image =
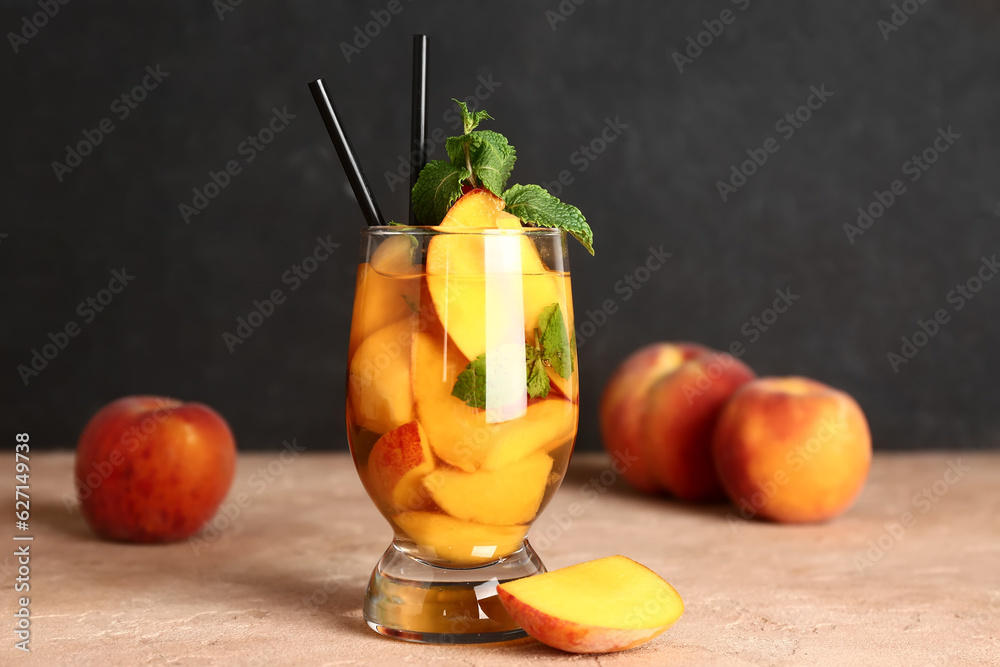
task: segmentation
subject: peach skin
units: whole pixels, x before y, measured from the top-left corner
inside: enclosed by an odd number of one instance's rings
[[[746,518],[754,515],[784,523],[818,522],[837,516],[849,508],[859,494],[867,478],[872,454],[871,438],[867,422],[861,408],[850,395],[814,380],[796,377],[762,378],[745,385],[733,396],[723,412],[714,436],[713,451],[719,477],[727,493]]]
[[[646,464],[651,477],[662,487],[681,500],[694,501],[709,501],[724,498],[724,491],[717,477],[712,457],[712,433],[725,403],[738,388],[756,377],[749,367],[730,355],[709,351],[687,359],[673,372],[659,379],[647,392],[643,427]]]
[[[656,493],[662,490],[651,474],[643,444],[644,434],[643,429],[647,407],[646,396],[650,388],[661,378],[675,371],[681,364],[697,355],[709,352],[707,348],[691,343],[656,343],[646,346],[631,355],[620,364],[608,382],[602,396],[599,411],[604,446],[622,469],[622,475],[626,481],[638,490],[649,493]]]
[[[635,647],[660,635],[678,620],[684,611],[683,601],[674,588],[653,571],[623,556],[612,556],[501,584],[497,587],[498,597],[512,618],[530,635],[549,646],[573,653],[606,653]]]

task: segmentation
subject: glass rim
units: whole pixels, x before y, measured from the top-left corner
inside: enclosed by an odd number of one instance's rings
[[[478,228],[468,227],[454,227],[398,225],[385,225],[363,227],[361,231],[362,236],[427,236],[450,235],[501,236],[558,237],[566,237],[566,230],[549,227],[523,227],[519,229]]]

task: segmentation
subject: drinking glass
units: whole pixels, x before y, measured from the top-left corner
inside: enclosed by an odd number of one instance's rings
[[[496,595],[496,584],[546,571],[525,535],[561,483],[572,451],[578,423],[578,379],[566,234],[556,229],[489,229],[389,226],[366,228],[362,235],[349,349],[347,424],[352,456],[366,491],[393,528],[394,539],[373,571],[364,601],[364,617],[371,628],[384,635],[425,643],[479,643],[516,639],[526,635],[504,611]]]

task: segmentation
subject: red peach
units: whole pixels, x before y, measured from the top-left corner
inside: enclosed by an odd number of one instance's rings
[[[75,465],[75,483],[84,518],[97,535],[105,539],[138,542],[164,542],[184,539],[194,534],[213,516],[229,489],[235,472],[236,446],[231,432],[224,418],[205,405],[152,396],[132,396],[115,400],[97,412],[86,425],[77,446]]]

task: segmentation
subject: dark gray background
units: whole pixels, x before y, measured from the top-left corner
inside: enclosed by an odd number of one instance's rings
[[[990,2],[930,0],[885,40],[876,22],[891,18],[892,3],[684,3],[562,2],[567,20],[549,24],[560,3],[436,3],[402,0],[402,11],[348,63],[340,48],[388,2],[241,3],[220,19],[212,3],[69,2],[15,54],[7,37],[0,49],[4,85],[4,211],[0,242],[3,301],[3,432],[31,430],[32,444],[71,447],[89,415],[110,399],[134,393],[164,394],[210,403],[231,421],[241,449],[272,448],[288,437],[311,449],[345,448],[344,377],[360,215],[305,85],[321,75],[337,100],[386,217],[405,219],[406,187],[389,188],[383,173],[395,170],[407,146],[411,34],[425,31],[431,38],[430,127],[454,128],[442,119],[450,98],[474,95],[480,76],[500,83],[482,104],[517,149],[516,182],[551,182],[565,169],[574,177],[561,196],[584,211],[595,232],[597,256],[571,249],[578,326],[608,298],[620,309],[580,347],[583,410],[579,447],[598,448],[597,406],[603,385],[616,364],[638,346],[656,340],[687,339],[726,349],[735,340],[748,344],[744,359],[760,374],[806,374],[853,393],[869,415],[877,449],[987,447],[998,446],[1000,280],[990,282],[957,312],[947,292],[976,273],[982,258],[1000,252],[1000,85],[1000,18]],[[940,126],[962,136],[853,246],[842,227],[902,174],[902,163],[931,145]],[[289,299],[231,355],[221,336],[275,287]],[[781,148],[724,204],[715,183],[771,136]],[[232,158],[244,169],[189,225],[177,208]],[[108,116],[116,129],[60,184],[50,164]],[[280,276],[328,234],[340,247],[300,289],[290,293]],[[681,73],[670,55],[728,7],[735,21]],[[911,361],[894,372],[886,357],[941,307],[951,318]],[[83,329],[26,387],[16,370],[71,320]],[[122,266],[137,277],[93,322],[83,323],[76,304],[97,293]],[[267,124],[275,106],[297,116],[253,162],[246,163],[236,147]],[[147,64],[170,74],[124,121],[109,108],[113,100],[142,81]],[[775,131],[775,122],[805,102],[814,84],[835,93],[789,140]],[[673,258],[627,301],[614,285],[661,245]],[[752,344],[740,329],[787,287],[799,300]],[[629,127],[582,171],[572,155],[615,117]],[[3,1],[0,28],[17,32],[35,2]]]

